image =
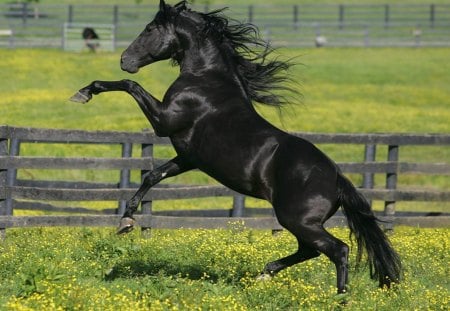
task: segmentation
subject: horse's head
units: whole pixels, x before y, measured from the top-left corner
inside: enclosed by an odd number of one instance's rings
[[[138,72],[139,68],[160,60],[172,59],[184,67],[184,70],[191,69],[187,64],[194,65],[197,71],[202,64],[208,68],[213,64],[223,65],[223,60],[226,59],[226,65],[235,68],[245,82],[249,98],[254,101],[273,106],[281,106],[286,102],[283,98],[272,92],[274,90],[293,90],[280,84],[291,79],[283,73],[292,65],[289,61],[269,60],[267,56],[273,51],[269,45],[258,36],[258,30],[255,25],[230,20],[221,13],[225,10],[221,9],[206,13],[192,11],[186,7],[186,1],[182,1],[173,6],[167,5],[164,0],[160,0],[159,10],[154,18],[122,54],[121,63],[121,68],[126,71],[132,73]],[[196,57],[193,61],[187,63],[185,59]],[[220,58],[225,54],[226,58]]]
[[[136,73],[142,67],[157,61],[172,58],[179,49],[179,41],[175,29],[175,19],[181,12],[186,10],[185,0],[172,7],[164,3],[164,0],[160,0],[159,10],[154,18],[122,54],[121,61],[121,69],[131,73]]]

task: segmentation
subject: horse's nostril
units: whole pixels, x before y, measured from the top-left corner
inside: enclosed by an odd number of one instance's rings
[[[120,62],[120,63],[122,67],[128,63],[126,57],[121,57]]]
[[[128,57],[128,60],[126,57],[122,57],[120,63],[121,69],[130,73],[136,73],[139,69],[139,68],[136,64],[136,63],[132,58],[131,61]]]

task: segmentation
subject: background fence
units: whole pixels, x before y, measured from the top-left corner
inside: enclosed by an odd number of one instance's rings
[[[293,5],[262,4],[247,6],[233,6],[225,13],[236,20],[252,22],[259,27],[264,38],[271,41],[274,46],[299,47],[319,45],[340,46],[450,46],[450,4],[397,4],[375,5],[342,4],[324,5]],[[25,3],[0,4],[0,46],[19,47],[53,47],[58,48],[64,46],[63,25],[74,23],[90,26],[94,24],[110,25],[114,30],[112,47],[126,47],[144,27],[156,12],[158,5],[48,5],[23,2]],[[195,10],[206,11],[220,8],[223,6],[193,6]]]
[[[170,140],[156,137],[152,132],[131,133],[125,132],[90,132],[74,130],[57,130],[0,126],[0,232],[12,227],[43,226],[116,226],[125,207],[125,201],[133,195],[139,183],[132,183],[130,172],[137,171],[142,175],[166,160],[154,158],[153,149],[155,145],[168,145]],[[399,148],[403,146],[431,146],[450,147],[450,135],[404,134],[326,134],[296,133],[317,144],[357,144],[365,147],[363,161],[356,163],[337,163],[345,173],[363,174],[362,192],[368,199],[385,201],[385,209],[380,217],[396,224],[423,226],[450,226],[450,216],[442,214],[410,213],[404,214],[395,212],[395,201],[450,201],[450,191],[446,189],[410,188],[397,185],[398,174],[450,175],[450,163],[399,162]],[[243,221],[248,228],[280,229],[271,208],[246,208],[244,197],[220,185],[181,185],[167,184],[154,187],[144,198],[137,221],[144,228],[221,228],[229,226],[229,221]],[[20,155],[21,146],[28,144],[62,144],[67,145],[94,144],[99,148],[103,145],[118,145],[121,151],[119,157],[109,158],[86,156],[81,150],[79,157],[29,156]],[[208,197],[234,196],[233,205],[219,210],[207,210],[152,212],[152,201]],[[114,170],[120,172],[118,180],[109,180],[105,182],[88,182],[84,180],[50,180],[42,178],[47,170],[74,170],[90,170],[95,173],[101,170]],[[115,201],[115,205],[103,210],[74,206],[78,202]],[[17,212],[23,210],[43,211],[52,216],[16,216]],[[384,147],[388,149],[386,162],[375,162],[376,150]],[[374,174],[384,174],[387,180],[384,187],[374,187]],[[327,226],[345,225],[344,216],[331,217]],[[21,174],[29,178],[18,177],[18,170],[41,170],[34,174]],[[140,151],[140,156],[131,156],[135,154]],[[61,207],[62,202],[70,203]]]

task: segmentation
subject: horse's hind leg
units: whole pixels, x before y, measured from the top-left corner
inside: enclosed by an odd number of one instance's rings
[[[267,276],[271,277],[282,270],[291,266],[316,257],[320,255],[320,253],[314,249],[308,246],[304,245],[299,245],[299,248],[297,252],[293,254],[277,260],[272,262],[268,263],[265,267],[259,278],[262,279]]]
[[[335,265],[337,273],[337,289],[338,293],[345,293],[348,280],[348,255],[349,249],[346,244],[330,234],[324,229],[323,224],[337,209],[336,203],[334,199],[326,197],[318,192],[324,193],[325,183],[322,183],[323,188],[311,187],[301,193],[297,193],[291,196],[287,194],[274,205],[277,217],[281,225],[293,234],[298,239],[300,247],[298,253],[275,262],[274,267],[278,267],[283,268],[296,263],[294,259],[300,262],[317,256],[318,253],[324,253]],[[332,193],[331,189],[326,193]]]
[[[348,275],[348,258],[349,248],[345,243],[333,236],[325,230],[321,224],[317,224],[312,226],[311,225],[301,228],[302,232],[302,240],[311,247],[324,254],[335,264],[337,280],[337,293],[344,293],[347,291]]]
[[[299,232],[299,248],[297,252],[293,254],[275,261],[268,263],[265,267],[259,278],[263,279],[267,276],[273,276],[280,271],[294,265],[319,256],[323,252],[335,265],[337,273],[337,289],[338,293],[343,293],[347,291],[348,273],[348,246],[344,243],[330,234],[320,225],[315,229],[312,227],[299,227],[295,230],[290,230],[286,228],[290,231]]]

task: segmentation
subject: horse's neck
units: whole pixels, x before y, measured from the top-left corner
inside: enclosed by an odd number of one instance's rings
[[[222,50],[218,47],[210,40],[205,40],[203,43],[191,46],[184,51],[184,56],[181,62],[180,61],[181,72],[188,73],[201,74],[202,72],[211,70],[228,72],[233,71],[233,69],[228,58],[226,51]]]
[[[242,77],[237,68],[237,65],[231,48],[226,43],[220,46],[216,46],[211,42],[206,42],[204,46],[192,48],[185,51],[184,58],[180,64],[182,74],[192,74],[196,76],[200,76],[212,71],[223,73],[229,78],[234,77],[235,85],[242,93],[243,98],[247,99],[250,104],[251,101],[248,94],[248,90]],[[249,105],[253,108],[251,104]]]

